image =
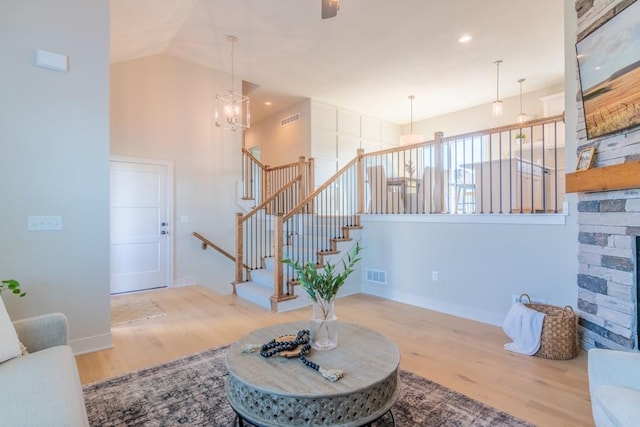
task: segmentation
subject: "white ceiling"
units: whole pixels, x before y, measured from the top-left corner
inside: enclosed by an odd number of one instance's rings
[[[163,53],[231,73],[231,49],[227,34],[239,37],[235,47],[235,76],[260,87],[251,93],[253,123],[264,117],[262,102],[267,98],[273,98],[272,112],[277,112],[304,98],[309,98],[400,124],[410,122],[410,94],[415,95],[413,121],[490,102],[496,98],[496,59],[504,60],[500,70],[500,98],[519,94],[518,78],[526,78],[523,87],[525,92],[562,84],[564,78],[563,1],[552,0],[341,0],[337,17],[321,20],[321,0],[111,0],[111,62],[117,62]],[[458,44],[458,38],[467,32],[474,39],[468,44]]]

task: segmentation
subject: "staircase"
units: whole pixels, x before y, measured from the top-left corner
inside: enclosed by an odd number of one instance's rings
[[[314,263],[320,266],[327,262],[336,265],[336,269],[339,273],[342,268],[342,259],[349,253],[361,236],[361,226],[339,226],[343,221],[334,217],[323,217],[305,214],[298,217],[298,232],[284,234],[283,258],[300,259],[302,263]],[[276,311],[288,311],[307,306],[312,302],[308,295],[301,289],[293,289],[293,285],[286,284],[291,287],[289,294],[295,297],[274,303],[273,298],[275,282],[275,257],[264,257],[263,262],[263,268],[252,270],[250,274],[251,281],[236,283],[236,292],[238,296],[262,307]],[[347,283],[339,292],[339,296],[348,295],[359,291],[358,283],[351,284]],[[266,222],[271,224],[270,232],[274,232],[273,217],[269,215],[270,219]],[[312,247],[318,245],[310,242],[323,242],[321,247]],[[338,238],[328,236],[344,236]]]

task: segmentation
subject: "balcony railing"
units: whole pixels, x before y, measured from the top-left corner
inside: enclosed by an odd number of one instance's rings
[[[557,213],[561,211],[564,195],[564,130],[563,115],[446,138],[440,133],[436,133],[435,140],[362,155],[365,180],[364,203],[363,212],[373,214],[418,214],[435,213],[458,214],[496,214]]]

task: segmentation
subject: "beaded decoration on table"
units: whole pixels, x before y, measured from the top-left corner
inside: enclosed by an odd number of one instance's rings
[[[277,355],[290,358],[294,357],[298,357],[302,362],[306,366],[321,373],[323,377],[333,382],[337,381],[344,376],[342,371],[334,369],[326,369],[307,359],[306,356],[310,351],[311,347],[310,340],[310,330],[301,330],[295,335],[283,335],[275,338],[263,345],[245,344],[242,349],[242,352],[254,352],[259,349],[262,357],[268,358]]]

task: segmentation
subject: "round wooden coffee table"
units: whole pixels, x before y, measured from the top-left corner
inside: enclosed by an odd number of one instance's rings
[[[277,356],[266,358],[256,353],[242,353],[244,344],[264,344],[277,336],[294,334],[309,327],[308,322],[294,322],[275,325],[255,331],[241,338],[228,348],[227,359],[228,375],[226,391],[229,402],[238,415],[241,426],[244,420],[261,427],[303,426],[307,425],[336,426],[362,426],[367,425],[387,414],[393,419],[390,409],[397,399],[399,388],[398,371],[400,356],[397,346],[385,336],[362,326],[340,321],[338,347],[328,351],[312,351],[307,355],[308,359],[326,369],[338,369],[344,371],[344,377],[335,382],[330,382],[318,372],[307,367],[297,358],[289,359]]]

